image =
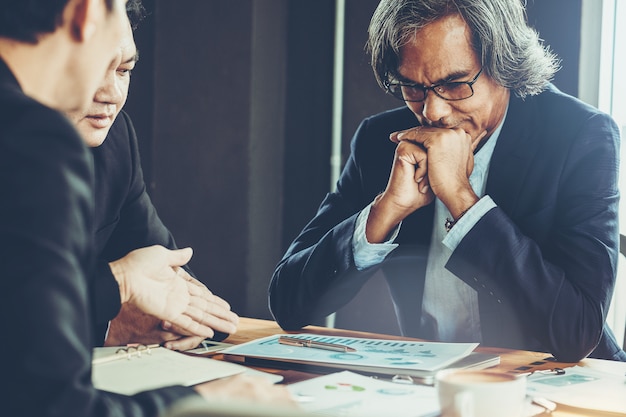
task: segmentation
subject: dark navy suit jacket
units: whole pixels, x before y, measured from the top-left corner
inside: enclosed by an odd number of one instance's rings
[[[588,355],[607,359],[626,360],[625,356],[604,321],[614,287],[618,254],[618,178],[619,130],[611,118],[550,86],[544,93],[523,99],[511,97],[507,115],[490,163],[486,192],[497,204],[470,230],[450,257],[446,268],[478,292],[483,345],[549,352],[561,361],[574,362]],[[352,250],[352,237],[357,214],[385,189],[394,157],[395,146],[388,138],[390,133],[418,125],[414,115],[405,107],[370,117],[361,123],[351,143],[351,153],[338,182],[337,191],[328,195],[315,216],[294,241],[275,270],[269,289],[270,308],[275,318],[284,329],[297,329],[332,313],[351,300],[376,270],[382,268],[388,283],[401,329],[404,335],[428,339],[430,335],[419,329],[426,263],[433,222],[433,204],[420,209],[404,220],[396,243],[401,244],[379,265],[360,272],[355,269]]]
[[[89,152],[74,128],[64,116],[24,95],[15,78],[1,59],[0,62],[0,232],[2,271],[0,298],[0,316],[4,318],[3,330],[5,335],[0,346],[0,355],[3,359],[2,374],[11,380],[0,392],[3,415],[31,417],[64,416],[70,417],[101,416],[157,416],[177,399],[198,395],[189,387],[169,387],[128,397],[96,390],[91,383],[92,330],[90,320],[89,287],[94,254],[93,237],[93,166]]]

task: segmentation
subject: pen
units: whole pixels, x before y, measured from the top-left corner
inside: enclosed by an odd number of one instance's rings
[[[320,349],[333,351],[346,352],[354,352],[357,350],[348,346],[338,344],[321,342],[291,337],[285,336],[280,336],[278,340],[279,344],[302,347],[307,347]]]
[[[546,374],[559,375],[563,375],[566,373],[564,369],[560,368],[551,368],[553,369],[538,370],[517,374],[518,377],[529,376],[537,374]]]

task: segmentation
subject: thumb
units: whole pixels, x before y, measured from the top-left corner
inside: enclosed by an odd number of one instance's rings
[[[170,250],[168,258],[170,266],[181,266],[187,264],[190,260],[192,258],[193,252],[192,248],[188,247],[186,248],[174,250]]]

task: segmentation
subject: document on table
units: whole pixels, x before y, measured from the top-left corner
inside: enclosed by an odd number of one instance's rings
[[[161,347],[139,345],[139,348],[129,347],[106,347],[94,348],[93,355],[92,383],[98,389],[128,395],[132,395],[142,391],[174,385],[190,386],[203,382],[230,376],[241,373],[251,373],[249,368],[237,364],[184,354]],[[280,375],[275,375],[260,371],[251,372],[266,376],[275,383],[283,379]]]
[[[392,382],[378,379],[347,371],[341,371],[288,385],[287,388],[303,410],[318,415],[334,417],[440,417],[440,408],[436,388],[429,386]],[[543,413],[546,409],[533,405],[528,398],[523,415],[525,417],[530,417]]]
[[[423,417],[439,415],[439,405],[435,388],[421,385],[395,383],[361,375],[350,371],[343,371],[292,384],[287,387],[291,393],[305,411],[325,416],[358,417],[378,417],[383,416],[406,417]]]
[[[469,368],[485,368],[499,363],[499,356],[473,352],[478,343],[449,343],[343,337],[308,334],[292,334],[288,335],[275,335],[258,339],[226,349],[222,351],[226,359],[240,362],[254,366],[278,367],[324,373],[336,371],[338,369],[391,376],[400,375],[419,379],[420,382],[428,384],[433,382],[433,375],[439,370],[449,366]],[[286,338],[291,342],[299,340],[311,346],[301,346],[279,343],[279,338]]]
[[[531,375],[528,379],[527,393],[531,396],[544,397],[559,404],[580,409],[599,411],[610,413],[626,414],[626,376],[622,374],[613,374],[579,366],[565,368],[565,373],[561,375]]]
[[[328,364],[350,365],[368,367],[390,368],[396,370],[417,370],[432,371],[441,369],[469,355],[479,345],[475,343],[449,343],[375,339],[351,337],[343,337],[308,334],[296,334],[288,337],[302,340],[344,346],[352,350],[343,352],[279,344],[278,338],[286,335],[274,335],[231,347],[222,351],[223,354],[248,356],[269,359],[280,359],[298,361],[316,362]]]

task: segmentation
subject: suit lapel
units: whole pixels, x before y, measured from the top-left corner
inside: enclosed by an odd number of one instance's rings
[[[514,216],[516,207],[519,207],[520,190],[526,177],[534,155],[540,147],[540,143],[535,143],[538,139],[531,129],[533,116],[536,108],[536,103],[533,97],[527,97],[524,101],[514,95],[510,100],[508,112],[491,159],[486,189],[486,193],[491,196],[495,203],[508,214]]]

